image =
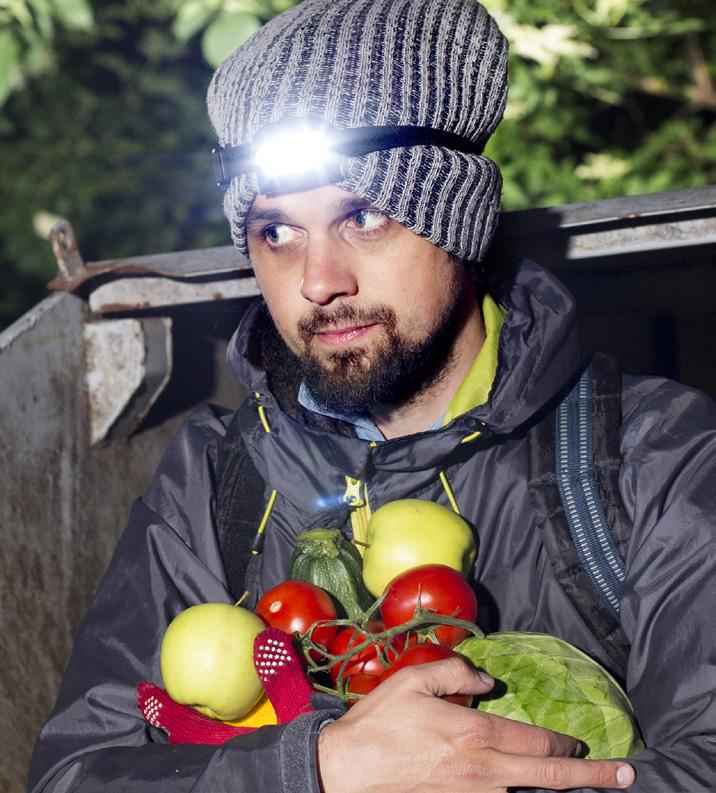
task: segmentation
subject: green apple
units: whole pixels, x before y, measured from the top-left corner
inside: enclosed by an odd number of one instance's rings
[[[224,721],[235,720],[252,710],[264,691],[253,664],[254,637],[266,627],[257,615],[243,608],[223,603],[203,603],[186,609],[175,617],[166,630],[162,642],[160,659],[162,676],[167,692],[176,702],[192,706],[207,716]]]
[[[455,512],[436,503],[420,499],[404,499],[387,503],[374,512],[367,526],[367,545],[363,560],[363,579],[367,588],[375,597],[379,597],[388,583],[397,575],[411,568],[426,564],[445,564],[466,576],[475,559],[476,551],[473,533],[467,522]]]

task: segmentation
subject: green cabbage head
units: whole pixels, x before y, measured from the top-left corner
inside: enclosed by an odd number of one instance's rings
[[[481,638],[471,636],[455,648],[477,667],[486,671],[503,685],[496,688],[505,692],[494,698],[481,699],[477,707],[483,711],[571,735],[586,744],[590,759],[603,759],[628,757],[644,748],[630,702],[618,683],[601,665],[567,642],[545,634],[518,632],[497,632]]]

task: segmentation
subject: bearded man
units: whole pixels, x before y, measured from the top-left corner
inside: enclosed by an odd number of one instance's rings
[[[716,412],[707,397],[664,380],[615,375],[610,364],[588,363],[577,342],[573,300],[562,285],[534,263],[487,262],[499,210],[501,174],[482,151],[504,112],[507,84],[507,43],[492,19],[474,0],[307,0],[265,26],[219,67],[209,90],[209,112],[221,145],[215,154],[233,241],[254,267],[262,298],[248,309],[229,347],[228,364],[251,395],[236,412],[206,406],[182,427],[131,520],[79,633],[56,709],[40,735],[30,775],[34,791],[331,792],[626,788],[643,793],[707,793],[716,779],[714,662],[711,622],[716,605],[713,484]],[[365,512],[402,497],[457,505],[480,539],[471,579],[479,587],[481,628],[549,633],[580,647],[625,681],[647,748],[628,760],[582,760],[576,739],[446,702],[442,694],[488,695],[495,681],[455,659],[401,671],[347,711],[326,697],[294,719],[217,745],[168,744],[158,707],[147,725],[135,703],[136,682],[160,679],[159,644],[169,620],[191,604],[207,601],[256,603],[261,594],[285,579],[298,533],[315,526],[334,526],[356,540]],[[542,453],[539,434],[587,372],[594,383],[594,422],[600,499],[613,530],[614,586],[592,601],[591,584],[567,544],[553,542],[555,515],[563,517],[553,452]],[[257,501],[264,518],[248,560],[238,529]]]

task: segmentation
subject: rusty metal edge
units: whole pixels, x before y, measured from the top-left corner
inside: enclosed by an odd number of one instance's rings
[[[567,204],[550,207],[522,210],[503,213],[500,219],[500,233],[527,235],[552,230],[573,231],[579,228],[619,223],[628,223],[635,220],[662,218],[678,222],[679,216],[690,214],[701,214],[716,215],[716,184],[703,187],[682,189],[630,196],[623,196],[589,202]]]
[[[9,348],[27,332],[40,322],[44,315],[52,311],[57,302],[58,302],[66,296],[62,293],[55,293],[45,298],[34,306],[9,326],[0,332],[0,353]]]
[[[220,246],[214,248],[164,253],[87,263],[82,271],[70,277],[60,273],[47,284],[48,288],[54,291],[73,292],[88,281],[99,276],[110,274],[143,276],[152,274],[181,280],[221,274],[233,273],[238,277],[249,275],[253,272],[248,261],[233,246]]]

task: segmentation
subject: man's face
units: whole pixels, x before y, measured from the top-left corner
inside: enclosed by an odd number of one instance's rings
[[[247,235],[250,258],[273,321],[285,342],[301,361],[304,379],[314,396],[333,409],[364,412],[376,407],[402,404],[436,382],[449,370],[455,341],[475,299],[471,279],[463,266],[443,251],[347,191],[332,186],[276,197],[257,196],[247,219]]]

